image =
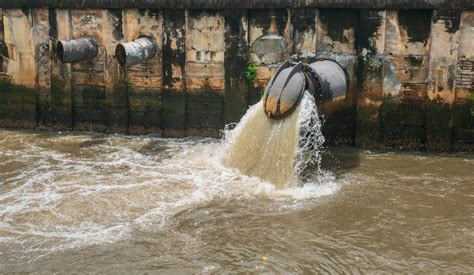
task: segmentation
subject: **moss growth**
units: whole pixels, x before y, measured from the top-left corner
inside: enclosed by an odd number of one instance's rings
[[[470,108],[471,116],[474,116],[474,92],[471,92],[467,97],[468,101],[469,101],[471,106]]]
[[[256,76],[257,70],[255,66],[256,65],[250,64],[247,67],[245,74],[246,79],[248,83],[253,84],[256,82]]]

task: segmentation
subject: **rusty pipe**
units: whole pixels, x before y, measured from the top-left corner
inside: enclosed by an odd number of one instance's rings
[[[310,80],[318,88],[314,90],[315,96],[321,98],[323,102],[334,101],[345,97],[347,88],[347,82],[346,75],[343,69],[337,62],[330,60],[320,60],[310,64],[308,68],[315,73],[314,74],[308,73],[308,69],[305,73]]]
[[[118,44],[116,48],[115,55],[120,65],[124,67],[130,67],[144,62],[154,57],[158,51],[158,47],[154,39],[147,37],[142,37],[130,42],[122,43]]]
[[[57,56],[61,62],[66,63],[72,63],[81,61],[85,60],[94,59],[98,55],[99,49],[99,45],[97,41],[93,38],[89,37],[78,38],[80,39],[68,40],[61,40],[57,42],[56,52]]]
[[[346,75],[343,69],[337,62],[329,60],[320,60],[308,65],[302,62],[296,63],[287,61],[282,64],[266,86],[263,100],[264,110],[268,117],[275,119],[283,119],[292,113],[299,104],[306,89],[315,97],[316,101],[323,113],[330,113],[334,109],[339,108],[343,103],[346,96],[347,84]]]

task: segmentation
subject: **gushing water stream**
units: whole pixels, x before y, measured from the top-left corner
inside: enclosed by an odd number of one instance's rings
[[[283,120],[273,120],[267,117],[263,111],[263,104],[260,102],[251,107],[235,129],[228,134],[225,146],[227,147],[223,161],[225,165],[236,168],[245,174],[258,177],[272,183],[278,188],[295,187],[301,185],[300,176],[302,172],[309,164],[313,164],[313,168],[319,168],[320,156],[320,148],[324,140],[320,128],[320,124],[313,97],[306,93],[296,111]]]

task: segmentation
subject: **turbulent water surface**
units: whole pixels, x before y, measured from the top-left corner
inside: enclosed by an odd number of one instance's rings
[[[231,149],[228,142],[211,139],[170,139],[84,133],[61,133],[0,130],[0,270],[8,272],[32,271],[57,272],[80,271],[86,272],[153,271],[208,273],[227,271],[250,272],[301,272],[305,271],[346,272],[383,271],[473,273],[474,239],[474,156],[465,154],[449,155],[363,151],[347,148],[329,149],[323,156],[323,167],[306,173],[317,173],[316,180],[281,186],[262,179],[225,163]]]

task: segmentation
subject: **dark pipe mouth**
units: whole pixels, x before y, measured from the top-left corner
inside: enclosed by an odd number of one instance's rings
[[[56,54],[58,58],[61,62],[64,62],[64,49],[62,41],[58,41],[57,45],[56,46]]]
[[[118,44],[116,48],[115,55],[118,61],[118,62],[122,67],[125,66],[126,62],[126,51],[123,45],[122,44]]]

